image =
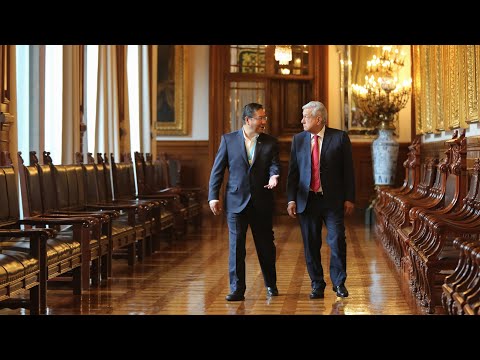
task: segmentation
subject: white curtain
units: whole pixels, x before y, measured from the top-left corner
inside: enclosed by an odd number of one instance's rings
[[[156,146],[152,146],[152,138],[154,131],[150,103],[150,75],[149,68],[148,45],[140,45],[138,54],[139,58],[139,101],[140,109],[139,107],[140,130],[140,152],[147,153],[151,153],[154,160],[156,157]]]
[[[117,63],[119,67],[122,72],[118,85],[120,93],[119,94],[120,107],[122,107],[119,120],[120,122],[120,138],[121,144],[120,149],[123,154],[130,153],[131,148],[130,113],[129,95],[128,84],[128,79],[127,58],[128,46],[117,46],[117,53],[121,58]],[[116,161],[120,161],[120,158],[116,157]]]
[[[119,113],[118,72],[117,45],[100,45],[99,49],[97,107],[96,122],[96,130],[95,153],[106,153],[108,154],[113,153],[117,162],[120,158],[120,136]]]

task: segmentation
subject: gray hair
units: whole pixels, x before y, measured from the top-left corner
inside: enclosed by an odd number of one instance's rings
[[[311,108],[313,109],[311,113],[312,116],[316,116],[320,115],[322,119],[323,124],[327,124],[327,118],[328,116],[326,108],[324,104],[318,101],[310,101],[309,103],[305,104],[302,108],[302,110]]]

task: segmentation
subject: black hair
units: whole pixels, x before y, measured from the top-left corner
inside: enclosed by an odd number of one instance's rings
[[[255,112],[261,109],[263,109],[263,105],[262,105],[258,103],[250,103],[246,105],[245,105],[243,109],[242,119],[245,124],[245,118],[248,117],[252,118],[254,116]]]

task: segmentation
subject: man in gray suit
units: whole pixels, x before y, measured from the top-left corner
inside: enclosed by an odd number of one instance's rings
[[[324,278],[320,252],[322,244],[321,231],[324,222],[327,230],[326,241],[331,249],[330,264],[330,276],[336,296],[347,297],[349,294],[345,286],[346,274],[346,244],[344,220],[344,215],[350,215],[354,212],[355,190],[355,185],[351,143],[346,132],[327,127],[327,110],[321,102],[312,101],[302,107],[303,111],[303,117],[301,121],[305,130],[293,137],[287,182],[287,213],[295,219],[298,213],[304,246],[307,269],[311,280],[312,291],[310,295],[310,299],[323,298],[326,285]]]
[[[244,107],[242,117],[244,126],[239,130],[223,135],[210,175],[208,200],[210,208],[214,215],[220,215],[221,209],[219,199],[219,193],[223,180],[225,169],[229,169],[229,175],[226,187],[224,204],[229,231],[229,267],[230,293],[226,297],[226,301],[241,301],[245,299],[244,294],[246,289],[245,270],[246,244],[246,234],[249,224],[251,229],[268,296],[278,296],[278,290],[276,284],[276,248],[274,242],[273,224],[272,220],[274,203],[272,189],[277,186],[280,172],[278,142],[276,138],[264,133],[267,121],[265,110],[261,104],[251,103]]]

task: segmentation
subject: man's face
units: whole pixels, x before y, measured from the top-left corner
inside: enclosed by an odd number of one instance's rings
[[[260,109],[255,112],[253,117],[247,117],[247,126],[249,126],[251,130],[258,134],[263,133],[265,130],[268,119],[266,115],[266,113],[264,109]]]
[[[309,108],[311,109],[304,109],[302,114],[303,116],[301,122],[303,125],[304,130],[307,131],[314,133],[318,133],[323,127],[323,123],[320,115],[312,116],[311,114],[313,109]]]

